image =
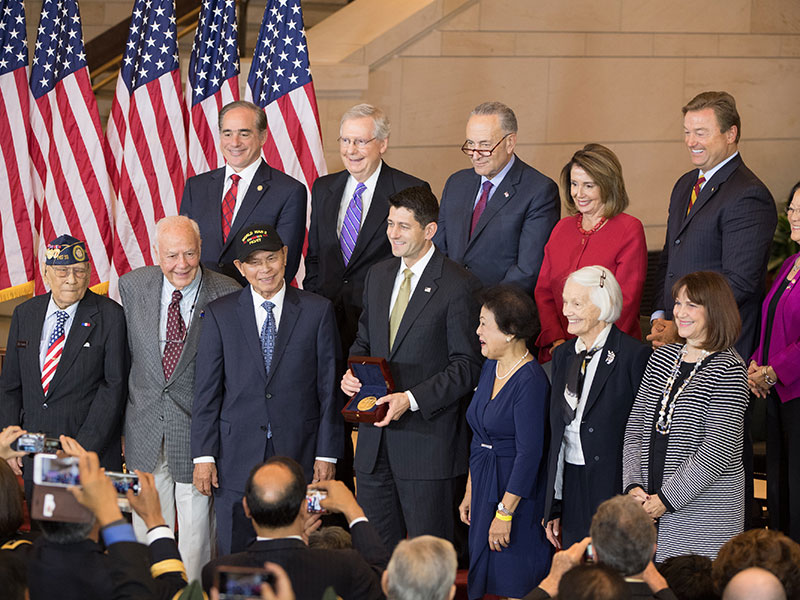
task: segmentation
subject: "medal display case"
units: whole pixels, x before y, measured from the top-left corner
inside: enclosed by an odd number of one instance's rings
[[[378,357],[351,356],[348,360],[348,365],[352,373],[362,384],[361,390],[351,397],[341,412],[346,421],[357,423],[375,423],[383,420],[388,410],[388,404],[376,405],[378,399],[394,391],[394,384],[388,364],[384,358]]]

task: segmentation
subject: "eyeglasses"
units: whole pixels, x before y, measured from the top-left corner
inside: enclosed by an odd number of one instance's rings
[[[339,137],[338,141],[341,147],[348,147],[352,142],[357,148],[362,149],[368,144],[378,138],[375,137],[365,140],[360,138],[352,139],[343,137]]]
[[[461,148],[461,151],[468,156],[472,157],[476,152],[479,156],[486,157],[491,156],[494,151],[512,132],[509,132],[502,137],[491,149],[486,149],[468,148],[469,141],[465,141]]]
[[[787,206],[786,210],[787,216],[791,216],[795,213],[800,214],[800,206],[797,207]]]
[[[75,267],[71,268],[63,266],[52,266],[51,268],[56,276],[61,279],[67,279],[71,273],[74,275],[76,279],[83,279],[88,277],[90,273],[90,270],[85,268],[77,268]]]

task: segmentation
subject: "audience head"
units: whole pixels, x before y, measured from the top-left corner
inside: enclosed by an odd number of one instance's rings
[[[253,468],[246,483],[243,504],[246,515],[253,520],[256,526],[267,529],[275,529],[288,527],[304,517],[306,492],[306,483],[302,469],[296,461],[287,457],[275,456],[270,458],[264,463]]]
[[[482,305],[477,333],[480,339],[482,355],[490,359],[497,359],[503,356],[510,347],[525,345],[536,336],[538,319],[535,304],[530,296],[515,285],[503,284],[491,287],[482,291],[479,299]],[[517,355],[520,348],[515,348]]]
[[[60,309],[64,309],[81,300],[88,289],[91,273],[90,263],[84,242],[66,234],[54,239],[47,245],[43,279],[51,291],[53,301]]]
[[[239,172],[260,159],[261,150],[267,138],[267,120],[265,112],[253,103],[239,100],[228,104],[221,109],[219,113],[220,147],[227,164],[235,171]]]
[[[93,514],[91,521],[75,523],[69,522],[62,522],[46,520],[39,520],[43,535],[49,541],[56,544],[72,544],[80,542],[88,538],[95,526],[96,520]]]
[[[368,104],[363,103],[354,106],[347,110],[341,118],[339,134],[339,145],[341,158],[346,169],[357,181],[363,183],[376,171],[382,160],[382,156],[388,148],[388,140],[390,132],[390,125],[386,114],[380,109]]]
[[[517,134],[517,121],[513,110],[501,102],[485,102],[475,107],[471,113],[466,128],[466,139],[461,150],[470,157],[476,174],[492,179],[505,167],[512,158],[516,144]]]
[[[715,591],[712,576],[712,562],[709,557],[697,555],[684,555],[669,558],[658,566],[658,570],[667,581],[670,588],[679,600],[716,600],[720,597]]]
[[[456,590],[455,581],[457,562],[455,550],[450,542],[430,535],[426,535],[400,542],[395,549],[385,572],[382,577],[382,586],[388,600],[449,600],[453,598]]]
[[[24,561],[13,552],[7,551],[0,551],[0,590],[2,590],[2,597],[6,600],[25,600],[28,598],[27,591],[27,567]]]
[[[0,460],[0,539],[7,539],[15,535],[23,523],[24,519],[23,500],[23,494],[15,474],[11,468],[5,460]]]
[[[233,262],[237,269],[255,291],[265,299],[269,299],[282,289],[285,273],[288,251],[274,227],[268,224],[253,224],[244,226],[236,235],[234,241],[237,257]]]
[[[788,220],[791,228],[790,233],[791,239],[795,242],[800,243],[800,182],[797,182],[792,188],[788,198],[786,207]]]
[[[558,598],[574,600],[623,600],[631,598],[631,592],[623,577],[616,571],[610,567],[602,564],[583,564],[574,567],[568,571],[561,577],[558,587]]]
[[[690,159],[694,166],[705,172],[711,169],[729,157],[736,151],[741,131],[741,122],[734,98],[726,92],[709,91],[698,94],[683,108],[685,142],[690,155]]]
[[[643,572],[654,555],[656,544],[656,532],[654,524],[640,503],[628,495],[618,495],[600,504],[592,520],[590,531],[593,547],[598,561],[611,567],[625,577]]]
[[[800,545],[781,533],[773,530],[763,529],[751,529],[732,538],[721,547],[712,567],[712,573],[716,589],[720,593],[724,590],[731,579],[739,572],[750,567],[760,567],[769,571],[777,577],[783,585],[788,598],[793,598],[800,593]]]
[[[619,284],[611,271],[601,266],[586,266],[569,275],[563,288],[563,313],[568,322],[567,329],[570,334],[580,337],[589,347],[607,324],[615,322],[621,314],[623,299]]]
[[[200,267],[201,245],[201,238],[198,224],[188,217],[180,215],[163,217],[156,225],[156,253],[159,265],[164,275],[171,285],[180,290],[193,282]]]
[[[610,218],[621,213],[628,207],[629,201],[624,182],[621,163],[613,151],[602,145],[593,143],[576,152],[561,171],[560,181],[564,203],[568,212],[573,215],[579,213],[586,215]]]
[[[734,575],[724,590],[721,600],[786,600],[787,595],[779,579],[769,571],[759,567],[750,567]]]
[[[390,207],[387,222],[387,236],[390,242],[393,255],[404,259],[406,266],[411,266],[418,260],[430,249],[431,241],[437,229],[437,224],[439,205],[435,196],[428,188],[421,186],[413,186],[405,189],[390,196],[389,201]]]
[[[351,534],[340,526],[325,526],[309,534],[308,539],[308,547],[313,548],[334,550],[347,549],[353,549]]]
[[[684,276],[673,285],[672,294],[675,301],[673,313],[679,336],[693,346],[712,352],[718,352],[734,345],[741,331],[741,319],[738,307],[732,291],[726,279],[720,273],[709,271],[698,271]]]

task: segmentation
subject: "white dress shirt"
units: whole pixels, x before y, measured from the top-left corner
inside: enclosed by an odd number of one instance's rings
[[[347,209],[354,194],[357,186],[359,182],[351,175],[349,174],[340,203],[336,227],[337,237],[341,236],[341,230]],[[368,213],[383,163],[381,161],[375,171],[367,180],[363,182],[366,188],[361,194],[362,211],[360,223],[363,225],[365,217]]]
[[[233,174],[238,174],[241,178],[238,184],[236,201],[233,214],[232,224],[236,217],[255,174],[262,162],[261,157],[237,173],[230,165],[226,164],[225,169],[225,180],[222,197],[220,199],[220,205],[233,183],[230,177]],[[231,233],[237,233],[232,231]]]

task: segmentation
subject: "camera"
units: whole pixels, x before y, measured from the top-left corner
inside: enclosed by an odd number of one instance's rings
[[[34,456],[34,473],[33,480],[36,485],[44,485],[66,487],[80,485],[80,479],[78,462],[78,458],[72,457],[60,458],[53,454],[49,454],[39,453]]]
[[[132,490],[135,495],[138,495],[140,489],[139,478],[136,474],[113,472],[105,472],[106,476],[111,480],[119,496],[125,496],[128,489]]]
[[[44,452],[49,453],[53,453],[62,449],[60,441],[55,438],[47,438],[44,433],[27,433],[20,436],[12,447],[18,451],[23,451],[32,454]]]
[[[257,599],[261,598],[261,583],[267,583],[274,589],[275,579],[273,574],[262,568],[254,568],[226,566],[222,566],[217,569],[215,577],[215,585],[219,593],[220,600],[234,600]]]
[[[312,513],[323,513],[327,512],[320,504],[320,500],[327,498],[327,493],[320,490],[314,490],[306,495],[307,505],[307,512]]]

